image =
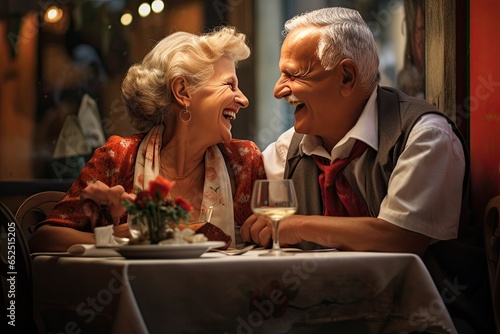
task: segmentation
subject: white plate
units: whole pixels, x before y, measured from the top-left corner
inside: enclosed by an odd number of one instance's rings
[[[124,257],[128,259],[174,259],[197,258],[210,249],[224,246],[226,242],[220,241],[207,241],[209,242],[197,243],[175,244],[142,245],[126,245],[117,247],[116,250]]]

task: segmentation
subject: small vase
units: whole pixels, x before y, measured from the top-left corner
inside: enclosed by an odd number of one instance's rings
[[[160,222],[145,216],[135,216],[130,219],[129,226],[129,230],[134,241],[133,243],[138,243],[142,244],[146,243],[151,244],[157,244],[163,240],[168,239],[169,235],[170,225],[168,221],[164,221]]]

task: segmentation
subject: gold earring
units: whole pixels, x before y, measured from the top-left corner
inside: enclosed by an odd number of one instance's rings
[[[189,111],[186,106],[184,110],[180,112],[179,116],[181,121],[186,124],[191,120],[191,116],[192,116],[190,111]]]

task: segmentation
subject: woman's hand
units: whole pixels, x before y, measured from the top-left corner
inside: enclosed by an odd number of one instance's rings
[[[135,194],[128,194],[121,185],[110,187],[100,181],[95,181],[97,182],[88,185],[82,192],[80,197],[82,201],[83,211],[91,220],[91,225],[92,229],[99,224],[99,219],[102,218],[112,220],[106,223],[111,223],[116,226],[120,224],[120,218],[126,211],[125,207],[121,204],[123,200],[135,200],[136,196]],[[118,232],[122,233],[124,228],[120,228]],[[95,206],[91,204],[94,202]]]
[[[129,228],[128,223],[123,224],[115,225],[113,228],[113,234],[115,237],[126,238],[130,238],[131,236]]]

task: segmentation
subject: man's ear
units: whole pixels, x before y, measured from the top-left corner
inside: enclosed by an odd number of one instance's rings
[[[351,59],[345,59],[340,62],[342,73],[341,93],[345,96],[351,95],[354,90],[357,83],[357,77],[358,69],[356,63]]]
[[[172,81],[171,88],[173,96],[177,103],[182,106],[189,106],[190,104],[189,99],[190,101],[190,95],[188,87],[188,83],[184,77],[178,76],[180,77],[175,77]]]

